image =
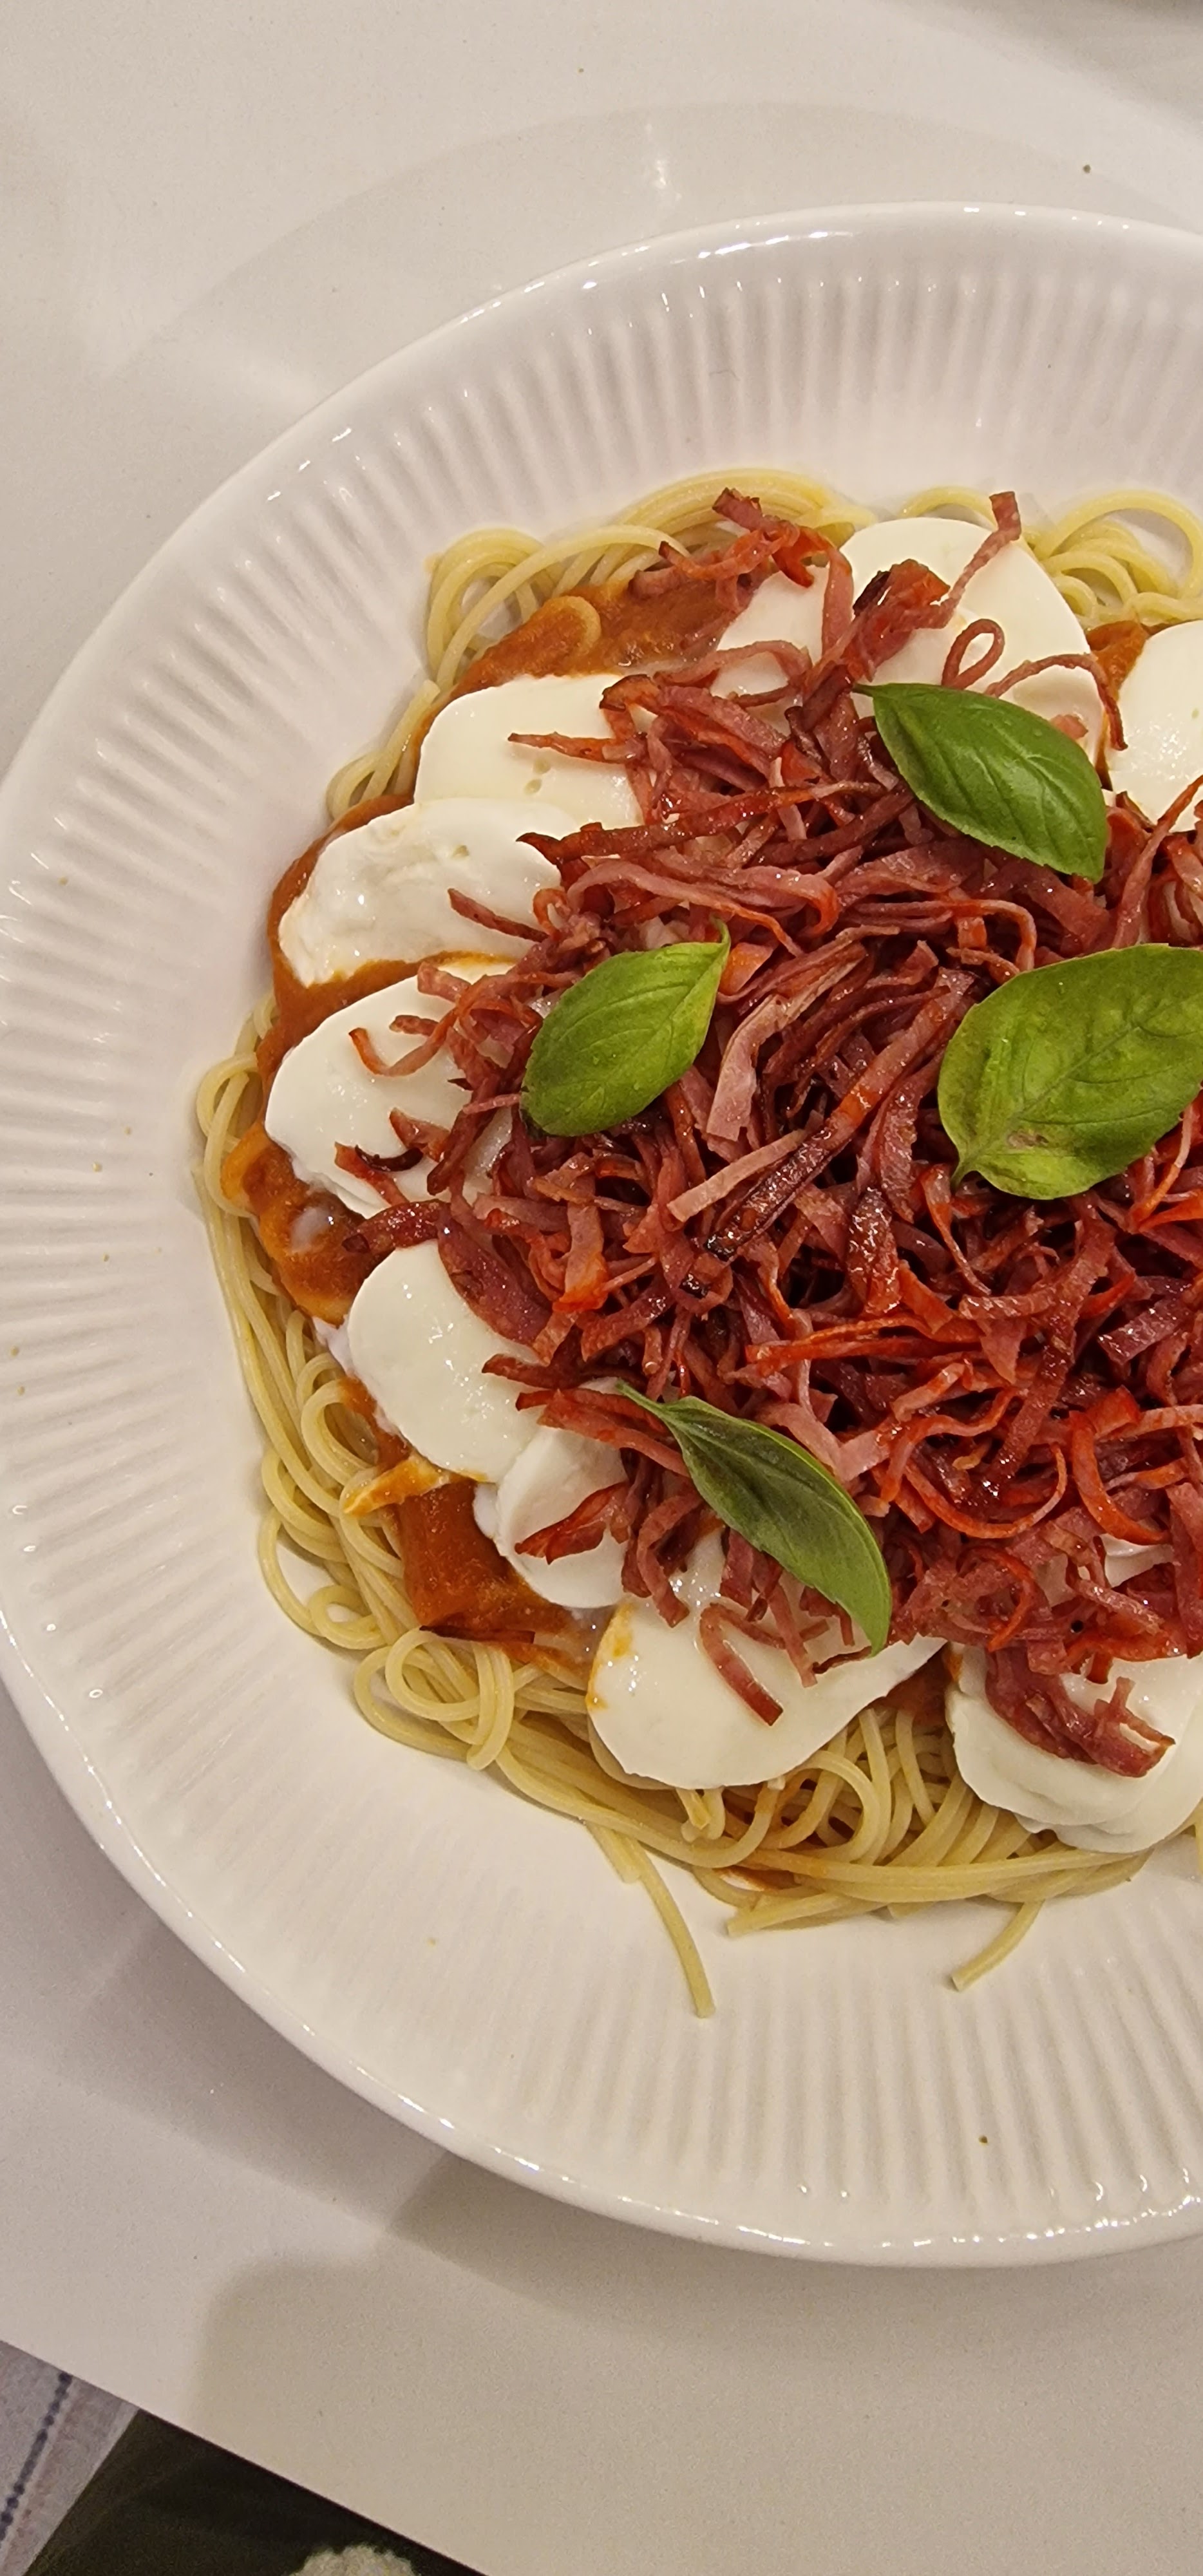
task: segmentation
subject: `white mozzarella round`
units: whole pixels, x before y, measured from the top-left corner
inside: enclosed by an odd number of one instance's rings
[[[1055,585],[1022,542],[1005,546],[970,582],[953,617],[942,627],[921,629],[874,673],[876,680],[938,682],[951,642],[979,617],[995,619],[1004,633],[1003,654],[986,677],[986,685],[1018,664],[1058,653],[1082,653],[1089,650],[1084,630]],[[954,582],[977,550],[985,533],[980,527],[958,519],[918,516],[870,524],[849,537],[842,550],[850,565],[857,597],[874,575],[910,558],[924,564],[946,582]],[[1060,715],[1075,715],[1086,727],[1085,747],[1093,757],[1102,729],[1102,709],[1097,690],[1089,673],[1055,669],[1019,684],[1009,696],[1049,720]]]
[[[530,1587],[546,1599],[573,1609],[589,1610],[613,1604],[621,1599],[623,1549],[608,1535],[591,1549],[548,1562],[520,1553],[522,1540],[572,1512],[598,1488],[616,1481],[621,1472],[616,1452],[604,1444],[555,1426],[539,1426],[494,1493],[481,1489],[474,1501],[477,1522]]]
[[[1158,821],[1180,794],[1203,772],[1203,623],[1190,622],[1171,626],[1150,637],[1118,694],[1127,747],[1108,756],[1112,786],[1130,796],[1151,824]],[[1188,830],[1201,809],[1202,797],[1183,813],[1182,828]]]
[[[451,700],[434,719],[420,749],[415,798],[487,798],[522,802],[528,828],[560,835],[592,820],[614,828],[640,823],[641,814],[623,765],[579,759],[511,742],[513,733],[560,733],[582,738],[610,735],[600,704],[602,694],[618,674],[522,677]]]
[[[417,1034],[393,1031],[391,1021],[402,1012],[434,1023],[447,1011],[444,999],[419,993],[415,978],[407,977],[331,1015],[284,1056],[273,1081],[265,1113],[266,1132],[290,1155],[300,1180],[329,1190],[355,1211],[376,1214],[384,1202],[381,1192],[339,1167],[334,1155],[339,1144],[390,1157],[401,1151],[389,1114],[395,1108],[416,1119],[448,1128],[468,1098],[452,1058],[443,1052],[414,1074],[392,1078],[369,1072],[352,1042],[351,1030],[366,1029],[384,1063],[394,1063],[419,1043]],[[428,1160],[391,1176],[403,1196],[425,1198]],[[448,968],[473,980],[498,967],[495,958],[448,957]]]
[[[720,1675],[699,1640],[699,1613],[720,1592],[722,1543],[714,1536],[701,1544],[672,1587],[689,1603],[690,1617],[670,1629],[648,1603],[629,1599],[620,1604],[599,1645],[589,1682],[588,1707],[596,1732],[626,1773],[691,1790],[757,1783],[783,1775],[805,1761],[862,1710],[936,1653],[938,1641],[920,1639],[836,1666],[804,1686],[783,1650],[734,1636],[732,1643],[755,1677],[781,1704],[781,1714],[770,1726],[754,1715]],[[814,1641],[815,1654],[840,1652],[840,1630],[834,1619],[828,1632]]]
[[[393,1252],[371,1272],[354,1299],[345,1324],[354,1375],[365,1385],[384,1419],[427,1460],[451,1473],[498,1484],[536,1431],[536,1416],[517,1410],[518,1385],[483,1373],[487,1360],[502,1354],[530,1358],[524,1347],[496,1336],[473,1312],[448,1278],[435,1243]]]
[[[768,641],[787,641],[808,651],[816,661],[822,651],[822,620],[827,578],[826,566],[817,569],[810,587],[802,586],[780,573],[770,574],[745,608],[719,638],[719,649],[727,651]],[[737,691],[755,693],[782,685],[781,667],[771,656],[749,652],[747,660],[722,671],[714,683],[714,694],[725,697]]]
[[[535,931],[534,895],[559,883],[557,870],[521,839],[533,826],[528,805],[451,795],[379,816],[326,842],[304,889],[283,915],[278,932],[282,953],[300,983],[313,985],[349,975],[376,960],[413,961],[462,949],[467,938],[484,954],[512,957],[520,953],[525,941],[466,921],[449,900],[454,890]],[[539,828],[562,838],[576,828],[570,814],[552,809],[541,812]]]
[[[979,1650],[951,1649],[947,1709],[961,1775],[981,1799],[1016,1815],[1032,1830],[1052,1829],[1069,1846],[1102,1852],[1134,1852],[1147,1849],[1181,1829],[1203,1797],[1203,1657],[1112,1664],[1106,1691],[1120,1678],[1130,1679],[1129,1708],[1173,1740],[1170,1748],[1143,1778],[1123,1777],[1094,1765],[1055,1755],[1027,1742],[989,1706],[984,1690],[984,1659]],[[1071,1675],[1063,1676],[1070,1697],[1087,1706],[1100,1696],[1100,1686]]]

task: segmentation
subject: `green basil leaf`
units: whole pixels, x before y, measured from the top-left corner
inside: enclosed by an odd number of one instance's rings
[[[532,1047],[522,1091],[522,1107],[532,1122],[550,1135],[590,1135],[636,1116],[693,1064],[705,1040],[730,942],[725,927],[716,943],[682,942],[658,949],[624,953],[601,962],[564,993],[546,1017]]]
[[[865,1518],[836,1479],[795,1442],[762,1425],[735,1418],[696,1397],[658,1403],[623,1383],[619,1390],[652,1415],[668,1430],[700,1495],[727,1525],[857,1621],[875,1653],[886,1644],[891,1618],[891,1587],[881,1552]]]
[[[955,1180],[974,1169],[1002,1191],[1041,1200],[1072,1195],[1125,1169],[1168,1132],[1203,1084],[1203,952],[1155,944],[1096,953],[1016,975],[967,1012],[945,1050],[938,1086],[939,1115],[959,1154]]]
[[[1103,871],[1107,840],[1107,815],[1101,783],[1085,751],[1043,718],[1022,707],[969,690],[926,684],[882,683],[870,689],[877,728],[892,762],[920,802],[941,820],[967,836],[1062,873],[1097,882]]]

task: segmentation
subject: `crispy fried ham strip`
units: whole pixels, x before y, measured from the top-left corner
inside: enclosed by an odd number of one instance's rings
[[[1131,1714],[1111,1663],[1203,1651],[1203,1125],[1194,1112],[1132,1170],[1069,1202],[1023,1203],[971,1178],[958,1190],[935,1103],[941,1052],[966,1009],[1012,974],[1144,936],[1186,946],[1203,941],[1203,852],[1176,812],[1153,833],[1117,799],[1103,883],[1092,888],[962,839],[917,807],[853,692],[919,628],[946,625],[974,572],[1019,534],[1013,496],[995,497],[995,524],[951,587],[914,562],[894,566],[854,601],[845,561],[822,536],[776,521],[746,495],[722,496],[734,535],[719,559],[735,607],[775,568],[803,585],[828,567],[822,653],[775,647],[781,686],[746,699],[713,694],[724,655],[622,678],[605,693],[609,738],[548,744],[626,767],[643,817],[633,829],[589,825],[559,843],[531,833],[561,879],[536,897],[536,935],[475,985],[428,964],[417,984],[444,1004],[438,1024],[403,1019],[412,1070],[445,1048],[465,1098],[429,1179],[438,1203],[402,1201],[389,1163],[349,1159],[387,1203],[358,1238],[372,1258],[409,1241],[437,1239],[447,1271],[474,1310],[515,1350],[492,1364],[546,1420],[596,1439],[614,1460],[584,1504],[525,1543],[550,1563],[612,1534],[625,1549],[624,1584],[674,1622],[684,1614],[670,1579],[712,1520],[661,1426],[595,1378],[626,1378],[654,1397],[688,1393],[792,1436],[853,1492],[881,1542],[894,1587],[893,1637],[933,1634],[984,1647],[992,1705],[1033,1744],[1137,1778],[1160,1757],[1165,1741]],[[593,965],[621,951],[711,935],[716,915],[729,923],[733,948],[700,1059],[648,1112],[607,1134],[558,1139],[533,1132],[518,1105],[525,1060],[544,1009]],[[769,1562],[729,1533],[722,1602],[701,1623],[710,1657],[766,1723],[777,1709],[732,1639],[765,1639],[809,1672],[809,1606]],[[1007,688],[999,629],[980,619],[950,649],[945,680]],[[481,1195],[464,1203],[462,1168],[490,1116],[503,1128]],[[1159,1550],[1155,1563],[1109,1582],[1102,1550],[1119,1542]],[[691,583],[699,568],[669,548],[644,589]],[[357,1031],[362,1062],[395,1072]],[[1081,657],[1113,715],[1106,673]]]

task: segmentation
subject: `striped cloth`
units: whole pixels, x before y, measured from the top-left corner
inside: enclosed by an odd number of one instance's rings
[[[438,2554],[398,2538],[349,2510],[117,2402],[69,2375],[0,2344],[0,2576],[471,2576]]]
[[[0,2576],[23,2576],[41,2547],[61,2521],[131,2419],[131,2409],[67,2374],[0,2343]]]

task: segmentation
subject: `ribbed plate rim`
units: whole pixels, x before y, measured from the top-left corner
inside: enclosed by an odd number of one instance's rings
[[[64,1796],[97,1845],[159,1918],[263,2020],[334,2078],[436,2144],[528,2187],[586,2210],[697,2240],[820,2260],[921,2268],[1000,2266],[1063,2261],[1193,2234],[1203,2227],[1203,2209],[1193,2195],[1176,2206],[1035,2233],[1017,2227],[920,2243],[846,2234],[837,2244],[799,2233],[776,2232],[617,2191],[582,2174],[531,2164],[463,2123],[454,2126],[432,2105],[398,2094],[286,2003],[179,1894],[114,1808],[65,1707],[44,1684],[32,1651],[0,1602],[0,1668],[24,1723]],[[721,248],[786,246],[832,233],[906,236],[966,225],[1013,239],[1021,229],[1062,243],[1075,236],[1129,243],[1198,278],[1203,275],[1203,241],[1183,229],[1082,210],[936,200],[841,204],[729,219],[651,237],[548,271],[523,286],[484,300],[382,359],[318,404],[220,483],[154,553],[77,652],[41,707],[0,785],[0,836],[9,834],[64,726],[174,570],[240,500],[293,462],[346,412],[388,387],[401,391],[432,357],[475,328],[500,325],[533,294],[555,296],[592,278],[603,284],[651,265],[685,265]]]

